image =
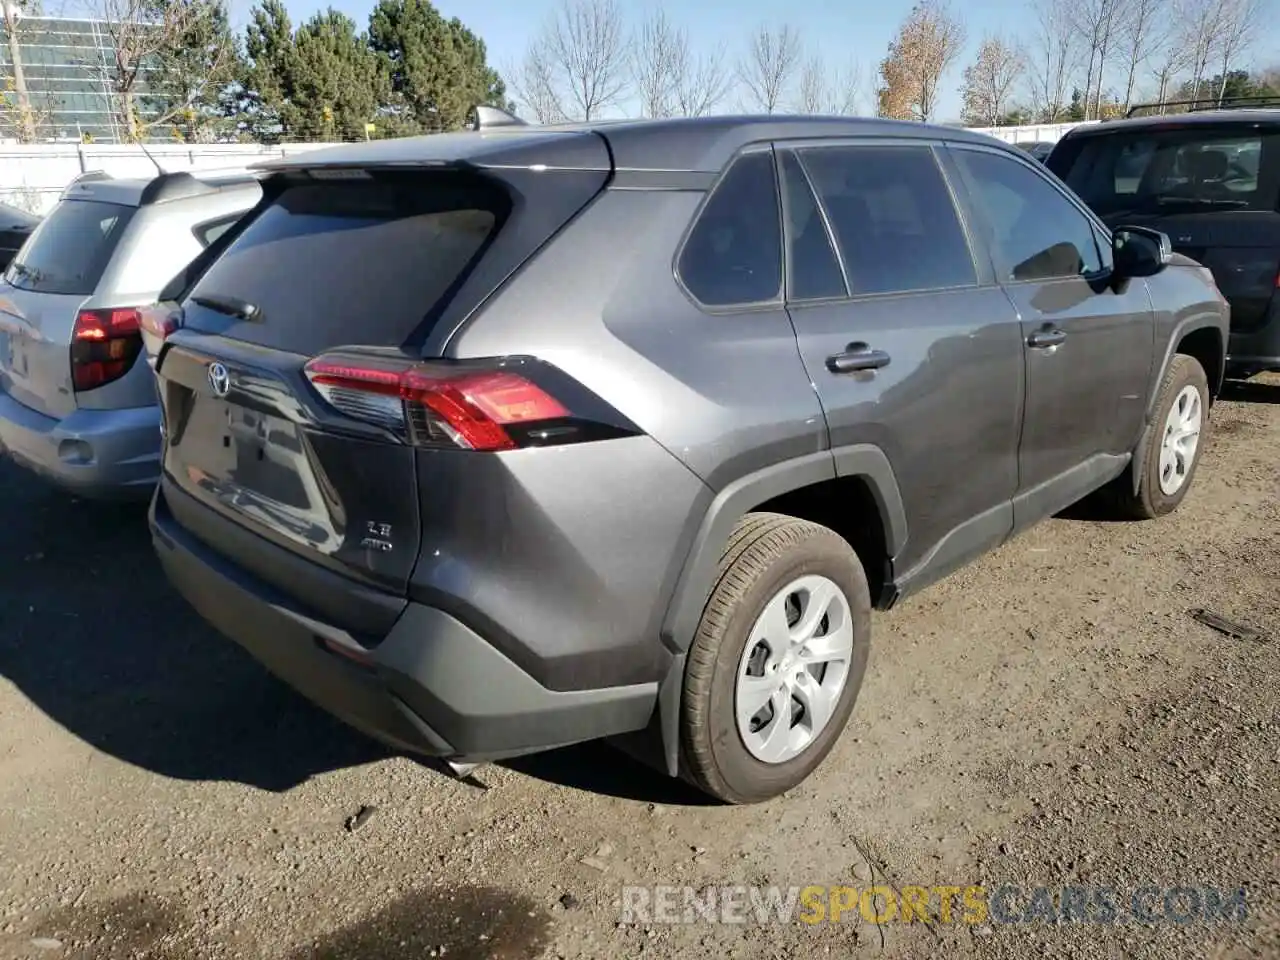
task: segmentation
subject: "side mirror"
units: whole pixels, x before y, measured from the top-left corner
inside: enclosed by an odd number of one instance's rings
[[[1112,239],[1114,274],[1121,279],[1148,277],[1159,273],[1170,263],[1173,253],[1171,242],[1166,234],[1149,228],[1128,226],[1119,226],[1113,232]]]

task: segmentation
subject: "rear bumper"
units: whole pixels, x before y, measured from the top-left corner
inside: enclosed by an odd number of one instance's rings
[[[118,499],[144,499],[151,494],[159,474],[160,414],[157,406],[111,410],[80,409],[59,420],[29,409],[0,389],[0,450],[27,468],[66,489],[86,497]]]
[[[1228,368],[1234,370],[1248,369],[1257,372],[1280,370],[1280,294],[1273,298],[1266,322],[1258,329],[1245,333],[1232,331],[1229,337],[1227,364]]]
[[[150,520],[156,550],[167,577],[205,619],[244,648],[274,674],[321,707],[360,730],[395,747],[429,755],[475,760],[494,759],[637,730],[648,725],[657,701],[657,683],[589,690],[549,691],[472,630],[445,612],[419,603],[409,603],[388,634],[374,649],[366,649],[346,631],[316,619],[292,600],[204,545],[171,517],[162,487],[153,498]],[[346,580],[333,573],[332,589],[343,590]],[[264,554],[280,549],[263,541]]]

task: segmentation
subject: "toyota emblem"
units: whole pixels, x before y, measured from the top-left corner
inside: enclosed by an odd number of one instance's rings
[[[208,369],[208,380],[216,397],[225,397],[229,391],[230,381],[230,376],[226,367],[221,362],[213,362]]]

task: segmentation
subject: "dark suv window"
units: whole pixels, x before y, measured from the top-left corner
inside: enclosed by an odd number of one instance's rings
[[[706,203],[679,257],[678,270],[683,283],[698,301],[707,306],[743,305],[774,300],[779,296],[782,278],[782,243],[777,185],[772,152],[757,152],[741,157],[733,163]]]
[[[54,294],[85,295],[93,293],[128,223],[135,211],[133,207],[96,201],[67,200],[59,203],[37,229],[20,253],[9,265],[5,278],[13,287]]]
[[[807,178],[795,154],[790,151],[780,153],[786,203],[787,232],[789,252],[788,297],[797,300],[842,297],[847,294],[844,278],[829,237],[827,228]]]
[[[504,218],[507,200],[499,189],[442,177],[391,176],[374,182],[340,181],[289,186],[251,221],[199,279],[184,305],[185,325],[197,330],[216,332],[275,348],[313,354],[343,343],[403,343],[434,313]],[[233,317],[193,302],[202,297],[208,302],[231,298],[254,305],[262,319],[232,325]]]
[[[1049,166],[1101,217],[1133,213],[1156,214],[1208,210],[1277,210],[1280,176],[1265,176],[1267,170],[1280,170],[1280,135],[1251,129],[1194,126],[1177,129],[1151,129],[1081,137],[1067,141]]]
[[[806,149],[799,153],[835,232],[852,294],[890,293],[975,285],[976,273],[967,240],[945,181],[931,149],[926,146],[843,146]]]
[[[1002,281],[1028,281],[1078,277],[1099,272],[1102,266],[1093,223],[1041,174],[1019,161],[992,152],[957,149],[956,154],[972,181],[985,219],[984,227]]]

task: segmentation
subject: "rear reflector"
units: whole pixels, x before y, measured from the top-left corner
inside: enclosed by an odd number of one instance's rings
[[[71,364],[74,389],[79,392],[95,389],[117,380],[124,376],[132,366],[141,350],[142,344],[140,328],[141,314],[138,309],[130,307],[80,311],[75,322],[71,346]]]
[[[348,416],[388,428],[416,446],[460,448],[481,451],[511,450],[518,446],[507,427],[566,419],[572,415],[562,403],[524,376],[506,369],[445,370],[425,365],[371,358],[367,360],[321,356],[307,363],[305,372],[312,385],[331,406]]]

